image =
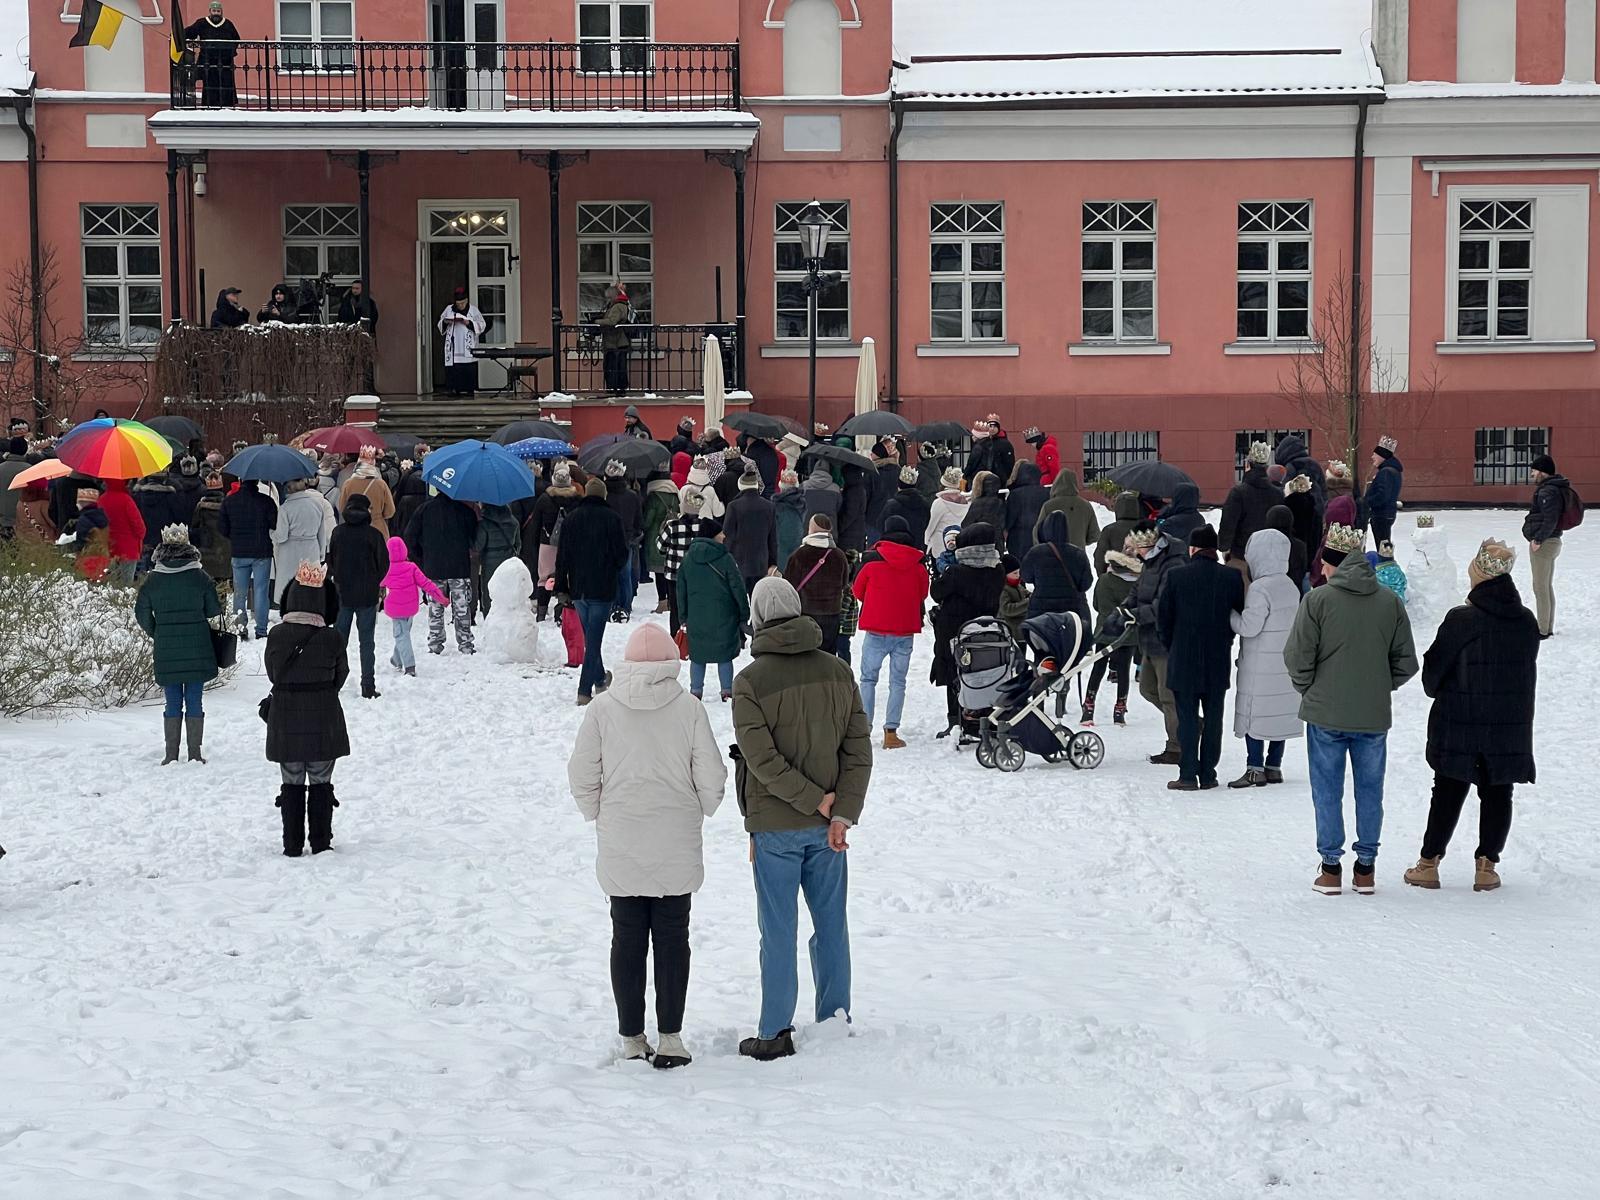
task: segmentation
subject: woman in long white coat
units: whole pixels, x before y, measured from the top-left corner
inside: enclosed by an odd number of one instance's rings
[[[727,773],[704,707],[681,686],[679,649],[663,627],[647,623],[634,632],[608,689],[587,707],[568,766],[569,783],[580,813],[596,825],[598,850],[595,874],[610,899],[613,932],[610,965],[624,1058],[652,1060],[657,1068],[679,1067],[692,1061],[680,1037],[690,968],[688,933],[691,895],[703,884],[702,824],[721,804]],[[646,949],[653,944],[658,1047],[652,1049],[645,1035]]]
[[[302,561],[320,564],[325,561],[331,534],[337,523],[333,507],[308,478],[285,484],[285,496],[279,507],[277,521],[271,533],[273,545],[273,596],[276,601],[294,578]]]
[[[1281,766],[1286,740],[1303,736],[1303,726],[1298,716],[1300,700],[1290,681],[1283,653],[1301,598],[1300,590],[1288,576],[1290,545],[1287,536],[1274,528],[1255,532],[1247,542],[1245,557],[1251,578],[1243,611],[1230,614],[1230,624],[1240,639],[1235,707],[1235,735],[1246,740],[1247,766],[1244,775],[1228,784],[1232,788],[1258,787],[1283,781]]]

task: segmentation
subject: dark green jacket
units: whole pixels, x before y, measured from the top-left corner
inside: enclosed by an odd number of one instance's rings
[[[652,481],[646,485],[643,512],[644,534],[643,548],[646,568],[653,573],[664,568],[664,559],[658,543],[661,527],[679,515],[679,495],[676,486],[668,481]]]
[[[210,681],[218,672],[207,620],[222,612],[215,587],[197,559],[192,564],[172,572],[158,566],[148,574],[140,588],[136,603],[136,619],[141,628],[154,639],[154,667],[156,683],[163,685]]]
[[[675,583],[680,619],[688,629],[689,653],[691,661],[708,664],[732,661],[738,654],[742,641],[740,630],[749,616],[748,597],[737,564],[725,546],[710,538],[700,537],[692,543],[677,574]]]
[[[1034,526],[1034,540],[1040,541],[1040,530],[1046,518],[1053,512],[1064,512],[1068,522],[1068,539],[1073,545],[1083,548],[1094,545],[1100,532],[1094,504],[1079,495],[1079,477],[1074,471],[1063,469],[1052,483],[1050,495],[1042,507]]]
[[[1339,566],[1325,586],[1315,589],[1299,606],[1283,655],[1293,686],[1302,696],[1299,714],[1303,721],[1328,729],[1356,733],[1386,732],[1392,724],[1391,694],[1420,671],[1405,603],[1378,582],[1373,568],[1362,555],[1351,555]]]
[[[816,811],[828,790],[836,793],[832,814],[859,823],[872,769],[871,731],[851,669],[835,656],[820,651],[821,631],[811,618],[800,616],[769,625],[755,633],[752,648],[755,660],[735,678],[733,702],[734,731],[742,758],[736,766],[736,789],[747,832],[797,831],[826,825],[828,821]]]

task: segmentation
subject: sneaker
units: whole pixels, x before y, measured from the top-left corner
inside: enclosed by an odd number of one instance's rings
[[[1415,866],[1406,870],[1403,877],[1407,884],[1430,890],[1436,890],[1440,888],[1438,868],[1440,857],[1421,857]]]
[[[579,693],[576,700],[576,706],[581,707],[586,706],[592,702],[592,696]]]
[[[1280,784],[1284,782],[1284,778],[1281,769],[1272,767],[1267,767],[1264,772],[1266,784]]]
[[[1233,789],[1240,789],[1266,786],[1267,781],[1265,769],[1249,766],[1241,777],[1229,783],[1228,788]]]
[[[658,1069],[670,1069],[685,1066],[692,1062],[692,1057],[684,1046],[679,1033],[661,1033],[659,1037],[659,1046],[655,1054],[652,1065]]]
[[[649,1061],[654,1057],[655,1051],[649,1044],[644,1034],[622,1038],[622,1052],[621,1056],[624,1061],[644,1060]]]
[[[765,1039],[758,1037],[744,1038],[739,1044],[739,1055],[761,1061],[770,1061],[794,1055],[793,1032],[792,1028],[786,1028],[773,1038]]]
[[[883,749],[890,750],[902,748],[906,748],[906,742],[899,737],[897,730],[885,728],[883,740]]]
[[[1374,864],[1364,864],[1358,861],[1353,868],[1352,879],[1352,890],[1359,894],[1370,895],[1375,893],[1375,873]]]
[[[1166,750],[1158,754],[1149,756],[1148,761],[1154,765],[1179,765],[1181,761],[1181,755],[1179,751],[1173,750]]]
[[[1187,792],[1191,792],[1200,790],[1201,786],[1198,782],[1190,780],[1180,779],[1168,782],[1167,786],[1168,790]]]
[[[1476,869],[1474,887],[1474,892],[1480,892],[1496,890],[1501,886],[1501,880],[1496,868],[1497,864],[1492,860],[1486,857],[1477,857],[1476,862]]]
[[[1091,691],[1084,697],[1079,724],[1086,727],[1093,727],[1096,698],[1096,693]]]
[[[1320,864],[1320,872],[1314,881],[1313,886],[1314,890],[1325,895],[1340,895],[1342,891],[1342,872],[1340,864],[1336,863],[1330,864],[1325,862]]]
[[[1117,701],[1114,707],[1113,714],[1113,722],[1115,726],[1122,727],[1126,725],[1127,704],[1122,701]]]

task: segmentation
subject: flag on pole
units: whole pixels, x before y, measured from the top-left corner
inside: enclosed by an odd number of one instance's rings
[[[172,0],[171,28],[169,54],[171,62],[175,64],[181,63],[185,56],[184,24],[179,0]]]
[[[84,0],[78,29],[68,44],[72,47],[96,45],[107,49],[111,47],[124,19],[122,13],[101,3],[101,0]]]

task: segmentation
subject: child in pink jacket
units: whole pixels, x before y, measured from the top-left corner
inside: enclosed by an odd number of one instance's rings
[[[420,607],[419,588],[442,607],[449,602],[440,590],[409,557],[406,545],[400,537],[390,537],[387,542],[390,566],[382,581],[384,613],[393,620],[394,650],[391,656],[391,664],[404,670],[405,675],[416,676],[416,661],[411,641],[411,627]]]

